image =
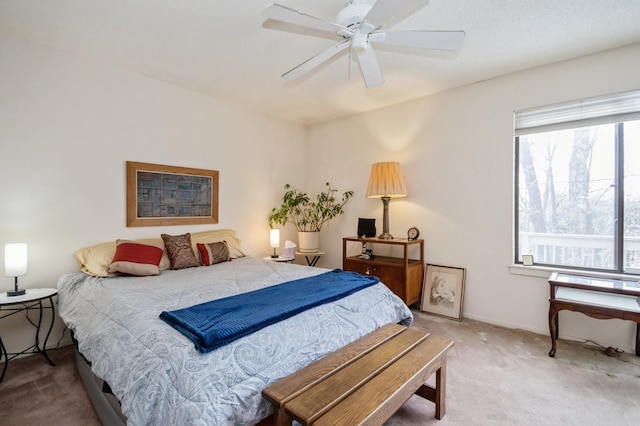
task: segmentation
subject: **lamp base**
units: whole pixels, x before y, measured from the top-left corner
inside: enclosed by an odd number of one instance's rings
[[[382,234],[378,235],[378,239],[388,240],[392,240],[393,236],[389,232],[389,216],[388,209],[390,197],[385,196],[381,198],[383,205],[383,227]]]
[[[27,290],[23,289],[21,290],[7,291],[7,296],[10,297],[16,296],[25,295],[26,291]]]

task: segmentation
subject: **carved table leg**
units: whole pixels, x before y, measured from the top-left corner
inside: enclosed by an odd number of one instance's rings
[[[558,336],[558,313],[554,306],[552,302],[549,309],[549,325],[552,347],[549,353],[549,357],[554,357],[556,352],[556,340]]]

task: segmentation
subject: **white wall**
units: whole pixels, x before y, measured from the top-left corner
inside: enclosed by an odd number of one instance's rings
[[[3,35],[0,42],[0,257],[4,257],[4,243],[27,242],[29,251],[28,275],[20,278],[21,287],[55,287],[60,274],[77,270],[78,264],[72,254],[78,248],[118,238],[156,237],[164,232],[172,234],[215,228],[232,228],[237,230],[244,249],[254,255],[264,256],[269,253],[267,213],[281,195],[281,188],[285,180],[298,185],[304,182],[306,150],[305,146],[306,128],[273,120],[232,105],[95,61]],[[220,172],[219,203],[219,221],[218,225],[127,228],[125,224],[125,164],[127,160],[216,170]],[[0,320],[0,334],[10,352],[20,350],[33,341],[23,316]],[[1,272],[0,292],[11,289],[14,280]],[[62,324],[58,319],[56,334],[49,343],[56,343]]]
[[[548,334],[548,284],[546,279],[510,274],[508,267],[512,261],[513,193],[513,112],[518,109],[633,89],[640,87],[640,44],[630,47],[505,76],[392,107],[312,126],[309,134],[310,175],[320,181],[330,179],[346,189],[352,189],[357,192],[344,217],[323,233],[327,255],[325,261],[335,266],[341,263],[340,237],[355,234],[358,217],[376,217],[378,229],[382,227],[382,203],[378,200],[365,198],[370,164],[381,161],[400,161],[406,177],[410,197],[390,201],[390,232],[396,236],[404,236],[410,226],[417,226],[426,241],[426,258],[428,263],[464,267],[468,269],[463,312],[465,317]],[[565,311],[560,313],[560,336],[588,339],[630,351],[634,348],[635,327],[634,323],[615,320],[601,321]]]

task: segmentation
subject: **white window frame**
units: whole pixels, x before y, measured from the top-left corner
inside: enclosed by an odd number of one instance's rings
[[[514,162],[514,177],[515,181],[514,190],[514,238],[513,257],[515,265],[523,265],[522,255],[519,251],[519,171],[519,137],[524,135],[606,124],[621,123],[627,121],[640,120],[640,90],[636,90],[545,106],[521,110],[514,112],[514,145],[515,149]],[[624,274],[638,274],[638,270],[624,270],[623,263],[620,258],[612,269],[600,270],[606,272]],[[562,269],[587,270],[589,269],[568,265],[557,265],[547,264],[542,266]],[[622,253],[622,230],[618,230],[615,236],[618,253]],[[619,199],[618,207],[623,202]],[[622,157],[615,161],[623,161]],[[622,178],[618,172],[618,178]]]

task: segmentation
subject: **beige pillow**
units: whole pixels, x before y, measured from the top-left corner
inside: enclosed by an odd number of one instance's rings
[[[108,270],[112,260],[116,252],[116,245],[115,241],[111,241],[80,249],[75,252],[74,255],[81,264],[80,269],[87,274],[95,276],[109,276]]]

